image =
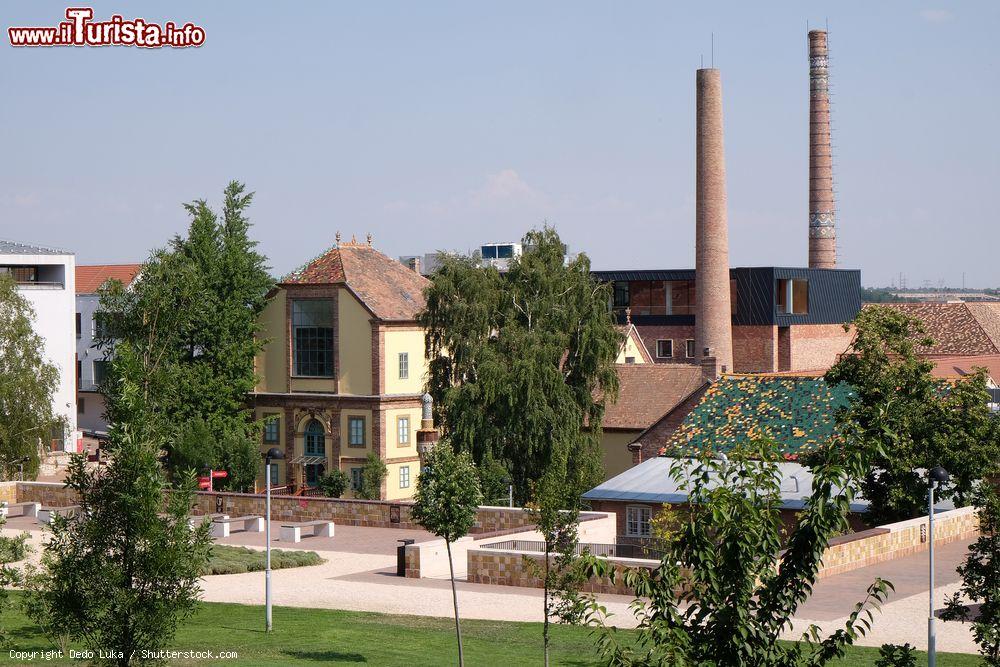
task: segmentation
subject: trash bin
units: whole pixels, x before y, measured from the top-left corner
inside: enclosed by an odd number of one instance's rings
[[[397,540],[400,544],[397,548],[397,576],[404,577],[406,569],[405,552],[406,546],[414,543],[415,539],[401,539]]]

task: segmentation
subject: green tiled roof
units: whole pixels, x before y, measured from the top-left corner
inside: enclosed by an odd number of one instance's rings
[[[848,385],[829,386],[822,377],[765,375],[724,375],[709,388],[698,405],[688,415],[666,444],[666,453],[675,455],[709,451],[728,451],[738,444],[764,438],[773,439],[787,455],[797,455],[813,450],[829,441],[835,433],[835,417],[838,409],[847,405],[852,392]]]

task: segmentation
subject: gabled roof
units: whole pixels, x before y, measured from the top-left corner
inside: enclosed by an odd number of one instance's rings
[[[616,369],[619,380],[619,394],[616,402],[607,405],[602,428],[615,429],[644,430],[678,405],[692,393],[706,384],[701,367],[693,364],[617,364]]]
[[[651,355],[638,332],[634,323],[630,322],[617,327],[624,337],[621,347],[620,354],[624,354],[627,349],[629,340],[631,340],[642,357],[645,363],[655,363]]]
[[[423,291],[429,283],[427,279],[395,260],[374,249],[370,245],[352,242],[340,242],[321,255],[281,279],[279,285],[323,285],[342,284],[348,287],[378,319],[391,321],[413,321],[425,304]]]
[[[682,504],[688,502],[688,490],[675,481],[670,470],[677,463],[677,459],[661,456],[649,459],[609,479],[583,494],[583,499],[594,500],[648,503],[653,504]],[[812,492],[813,475],[805,466],[794,462],[780,462],[775,464],[781,476],[780,491],[783,509],[801,510]],[[868,502],[856,496],[850,511],[863,512],[868,508]],[[686,479],[694,470],[698,462],[691,461],[683,463]],[[718,487],[718,477],[713,475],[709,477],[708,488]]]
[[[0,239],[0,254],[39,255],[69,255],[74,254],[69,251],[48,247],[22,243],[13,241]]]
[[[921,347],[918,352],[924,355],[991,355],[1000,354],[1000,303],[990,302],[921,302],[917,303],[887,303],[878,305],[889,307],[921,320],[935,344],[929,347]]]
[[[110,265],[77,265],[75,274],[76,294],[94,294],[108,280],[115,279],[127,286],[132,282],[141,268],[142,264],[114,264]]]
[[[829,385],[822,377],[800,377],[784,375],[761,374],[757,375],[724,375],[709,387],[701,401],[688,415],[666,443],[667,453],[685,454],[700,451],[726,451],[739,444],[762,438],[771,438],[790,456],[813,450],[829,441],[835,434],[835,416],[838,409],[847,405],[852,391],[847,385]]]

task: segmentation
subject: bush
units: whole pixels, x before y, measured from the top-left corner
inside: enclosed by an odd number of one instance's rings
[[[350,485],[350,477],[344,472],[340,470],[334,470],[321,476],[318,482],[318,487],[326,497],[336,498],[340,498]]]
[[[882,644],[880,651],[880,657],[876,663],[876,667],[916,667],[916,648],[907,643],[901,646],[892,644]]]
[[[201,572],[203,576],[241,573],[263,571],[266,566],[266,553],[262,550],[255,550],[244,547],[236,547],[220,545],[213,545],[210,555],[210,559]],[[326,561],[313,551],[287,551],[271,549],[271,569],[282,569],[296,567],[312,566],[321,564]]]

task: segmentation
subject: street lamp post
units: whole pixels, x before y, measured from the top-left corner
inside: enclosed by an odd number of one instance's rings
[[[265,503],[266,521],[265,525],[266,553],[265,585],[266,627],[266,632],[271,632],[272,626],[271,566],[271,471],[272,461],[284,459],[284,453],[279,449],[273,446],[264,455],[265,460],[266,496]]]
[[[508,487],[508,507],[513,508],[512,478],[506,477],[503,481]]]
[[[935,589],[934,533],[934,491],[942,484],[948,481],[950,477],[948,472],[940,465],[930,470],[928,474],[929,487],[928,502],[929,578],[929,605],[928,628],[928,667],[936,667],[936,642],[934,593]]]

